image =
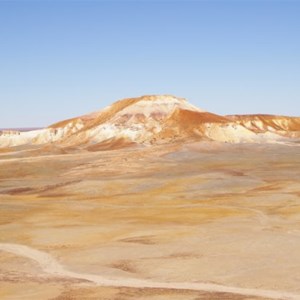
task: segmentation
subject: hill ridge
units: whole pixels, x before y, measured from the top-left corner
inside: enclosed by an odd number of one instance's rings
[[[24,145],[35,145],[54,144],[59,147],[78,147],[86,149],[109,149],[109,143],[121,145],[136,144],[148,145],[190,140],[205,140],[234,143],[245,143],[280,142],[284,140],[300,138],[300,118],[263,114],[233,115],[221,116],[201,109],[189,103],[185,98],[181,98],[171,95],[146,95],[134,98],[127,98],[117,101],[101,110],[55,123],[46,128],[27,132],[0,132],[0,148]],[[105,147],[101,147],[101,143],[105,143]]]

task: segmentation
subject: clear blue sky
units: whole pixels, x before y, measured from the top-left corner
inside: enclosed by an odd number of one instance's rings
[[[187,98],[194,104],[209,111],[220,114],[241,113],[263,113],[300,115],[300,1],[142,1],[124,1],[0,1],[0,128],[8,127],[44,126],[59,120],[101,109],[112,102],[122,98],[147,94],[172,94]]]

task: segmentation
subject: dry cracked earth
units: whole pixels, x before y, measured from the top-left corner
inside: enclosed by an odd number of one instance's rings
[[[190,143],[120,149],[114,151],[78,152],[61,154],[45,153],[37,149],[14,152],[3,152],[0,157],[0,300],[18,299],[31,300],[50,299],[54,300],[85,299],[118,300],[144,299],[148,300],[253,299],[300,299],[300,148],[296,145],[236,145],[213,143]]]

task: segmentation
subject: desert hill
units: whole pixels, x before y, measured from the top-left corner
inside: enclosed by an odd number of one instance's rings
[[[236,115],[226,116],[231,119],[237,123],[242,125],[248,129],[256,133],[275,132],[284,136],[296,137],[300,137],[299,133],[300,133],[300,117],[293,117],[270,115],[258,114],[256,115]]]
[[[265,142],[274,143],[300,137],[300,117],[293,117],[266,115],[236,115],[222,116],[208,112],[194,106],[184,99],[169,95],[150,95],[136,98],[130,98],[118,101],[100,111],[66,120],[61,121],[46,128],[27,132],[15,131],[0,131],[0,148],[5,148],[26,145],[54,145],[61,148],[68,147],[81,147],[93,151],[130,146],[136,144],[146,145],[168,143],[177,141],[194,140],[201,140],[234,143],[260,143]]]

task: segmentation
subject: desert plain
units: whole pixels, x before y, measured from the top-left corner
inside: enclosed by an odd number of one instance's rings
[[[48,299],[57,300],[80,299],[123,300],[142,299],[148,300],[170,299],[174,300],[227,299],[300,299],[300,153],[299,143],[295,142],[288,145],[272,144],[230,144],[214,142],[191,142],[148,146],[135,146],[118,149],[97,149],[98,151],[62,151],[39,146],[15,150],[1,150],[0,159],[0,300],[33,300]]]

